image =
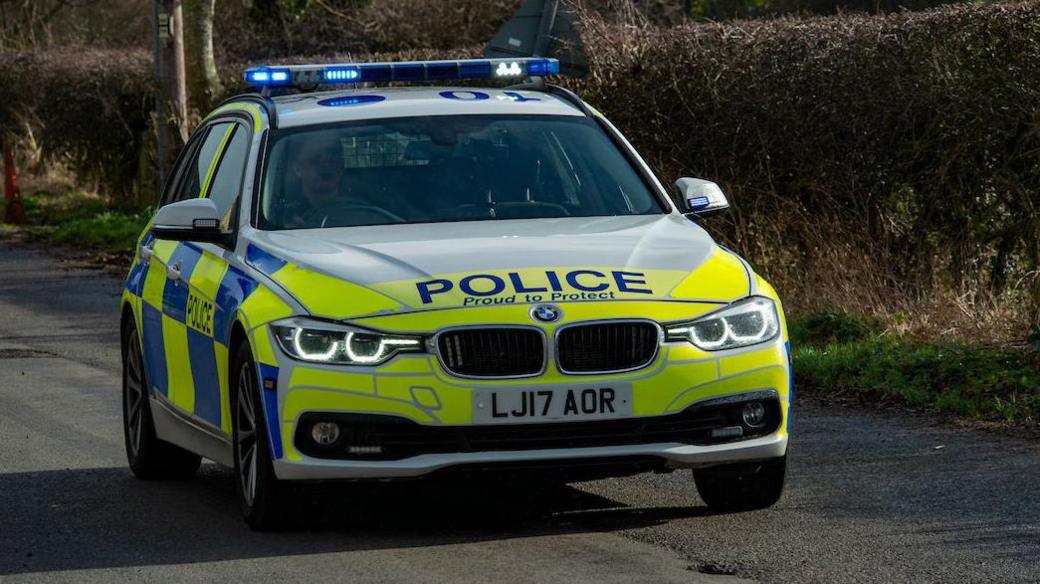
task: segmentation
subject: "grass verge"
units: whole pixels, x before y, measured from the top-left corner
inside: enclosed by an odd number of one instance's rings
[[[23,198],[28,224],[18,230],[31,240],[51,244],[59,244],[87,252],[110,253],[132,250],[135,243],[150,218],[151,209],[113,209],[102,198],[70,189],[56,192],[42,191],[29,194]],[[4,206],[0,201],[0,217]]]
[[[877,331],[877,325],[852,316],[831,314],[821,318],[819,314],[792,322],[793,356],[796,387],[822,397],[853,397],[867,403],[897,403],[973,419],[1036,427],[1040,418],[1040,352],[1027,348],[1003,347],[981,347],[962,342],[936,343],[886,335]],[[829,328],[815,326],[822,320],[831,320],[836,326]]]

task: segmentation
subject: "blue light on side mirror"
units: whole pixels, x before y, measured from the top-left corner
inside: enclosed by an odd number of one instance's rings
[[[688,199],[688,204],[691,211],[697,211],[704,208],[708,207],[710,205],[710,201],[707,197],[699,196],[697,197],[692,197]]]
[[[728,199],[721,189],[716,183],[701,179],[685,177],[679,179],[676,183],[676,187],[682,199],[686,204],[683,213],[703,216],[709,215],[729,208]]]

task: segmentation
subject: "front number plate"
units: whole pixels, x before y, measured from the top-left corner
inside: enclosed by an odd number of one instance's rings
[[[568,387],[476,388],[474,395],[473,424],[493,424],[559,422],[619,418],[632,416],[632,385],[591,383],[583,386]]]

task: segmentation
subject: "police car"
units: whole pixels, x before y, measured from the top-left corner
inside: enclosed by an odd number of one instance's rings
[[[446,473],[539,473],[555,470],[563,480],[689,469],[707,506],[729,510],[768,507],[780,498],[785,476],[791,383],[786,325],[777,293],[742,258],[714,242],[699,221],[729,204],[715,183],[686,177],[676,182],[678,204],[611,122],[568,90],[544,82],[560,67],[555,59],[524,58],[253,68],[245,79],[264,91],[233,98],[211,113],[190,138],[163,190],[160,207],[141,240],[122,295],[123,393],[126,450],[131,470],[142,479],[194,475],[203,457],[233,467],[241,508],[248,523],[260,527],[284,520],[297,490],[285,488],[294,482],[408,479]],[[497,88],[402,86],[400,82],[514,78],[528,83]],[[349,84],[332,91],[278,92],[277,87],[326,88]]]

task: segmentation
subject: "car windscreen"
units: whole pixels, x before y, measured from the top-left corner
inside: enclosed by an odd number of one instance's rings
[[[415,223],[658,214],[665,210],[612,139],[592,119],[560,116],[487,116],[465,115],[383,119],[281,130],[274,135],[267,159],[260,202],[259,227],[270,230]]]

